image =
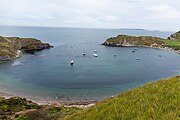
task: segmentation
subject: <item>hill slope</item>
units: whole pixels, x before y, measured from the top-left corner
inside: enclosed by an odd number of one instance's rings
[[[139,120],[152,119],[171,120],[180,119],[180,106],[179,102],[180,98],[180,76],[177,76],[172,78],[166,79],[156,82],[151,83],[146,85],[145,86],[134,89],[119,95],[111,99],[108,99],[104,101],[100,102],[95,106],[81,111],[65,118],[63,119],[68,120],[121,120],[119,119],[126,120]]]

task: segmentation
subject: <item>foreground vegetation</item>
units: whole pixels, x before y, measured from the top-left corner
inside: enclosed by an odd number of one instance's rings
[[[49,120],[53,119],[55,120],[59,119],[68,120],[121,120],[130,120],[128,119],[139,120],[153,119],[164,120],[173,120],[180,119],[180,106],[179,102],[180,98],[180,76],[176,76],[171,78],[165,79],[155,82],[147,84],[141,87],[130,90],[115,97],[107,99],[103,101],[99,102],[94,106],[89,108],[84,108],[82,109],[73,107],[69,108],[63,106],[59,107],[46,105],[39,105],[37,104],[22,98],[15,98],[5,99],[0,96],[0,120],[8,120],[12,119],[19,120]]]
[[[149,119],[156,120],[175,120],[180,119],[180,106],[179,102],[180,98],[180,76],[177,76],[172,78],[166,79],[156,82],[151,83],[146,85],[129,91],[119,95],[111,99],[108,99],[104,101],[98,103],[96,106],[80,111],[79,112],[69,116],[67,116],[63,119],[70,120],[145,120]]]
[[[27,100],[23,98],[16,97],[8,99],[3,99],[5,98],[0,97],[0,120],[9,120],[13,119],[18,120],[35,120],[39,119],[44,120],[58,119],[63,117],[67,115],[69,115],[81,109],[77,108],[73,108],[75,107],[70,108],[62,107],[64,106],[58,107],[46,105],[39,105],[30,101]]]

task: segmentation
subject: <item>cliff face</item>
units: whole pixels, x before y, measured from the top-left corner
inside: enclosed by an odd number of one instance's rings
[[[53,46],[50,46],[50,44],[46,43],[43,43],[39,40],[32,38],[27,38],[11,37],[4,37],[0,36],[0,64],[1,62],[5,62],[11,60],[12,60],[21,56],[22,52],[34,53],[35,51],[39,51],[44,49],[48,49]]]

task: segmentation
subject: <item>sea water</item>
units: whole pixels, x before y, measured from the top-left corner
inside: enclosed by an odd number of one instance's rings
[[[180,74],[180,55],[173,53],[173,52],[149,48],[139,48],[133,53],[134,48],[132,47],[128,48],[108,47],[101,45],[107,38],[115,36],[119,34],[138,35],[143,35],[156,36],[166,38],[171,34],[170,32],[152,31],[137,29],[93,29],[71,28],[62,28],[40,27],[24,27],[0,26],[0,35],[5,36],[32,37],[49,43],[55,46],[54,48],[37,52],[34,54],[25,54],[19,59],[5,63],[0,65],[0,91],[20,96],[66,100],[99,100],[115,95],[132,88],[137,87],[149,82],[155,81],[159,79],[168,77]],[[98,57],[93,57],[94,50],[97,50]],[[70,65],[70,60],[74,60],[74,66]],[[82,53],[86,53],[85,57]],[[116,57],[113,55],[116,54]]]

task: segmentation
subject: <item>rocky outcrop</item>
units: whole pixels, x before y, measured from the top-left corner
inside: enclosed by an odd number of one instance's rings
[[[43,43],[39,40],[32,38],[27,38],[11,37],[4,37],[0,36],[0,63],[3,62],[4,62],[15,59],[19,57],[21,57],[22,53],[22,52],[31,53],[35,53],[33,52],[38,51],[51,48],[52,46],[48,43]]]

